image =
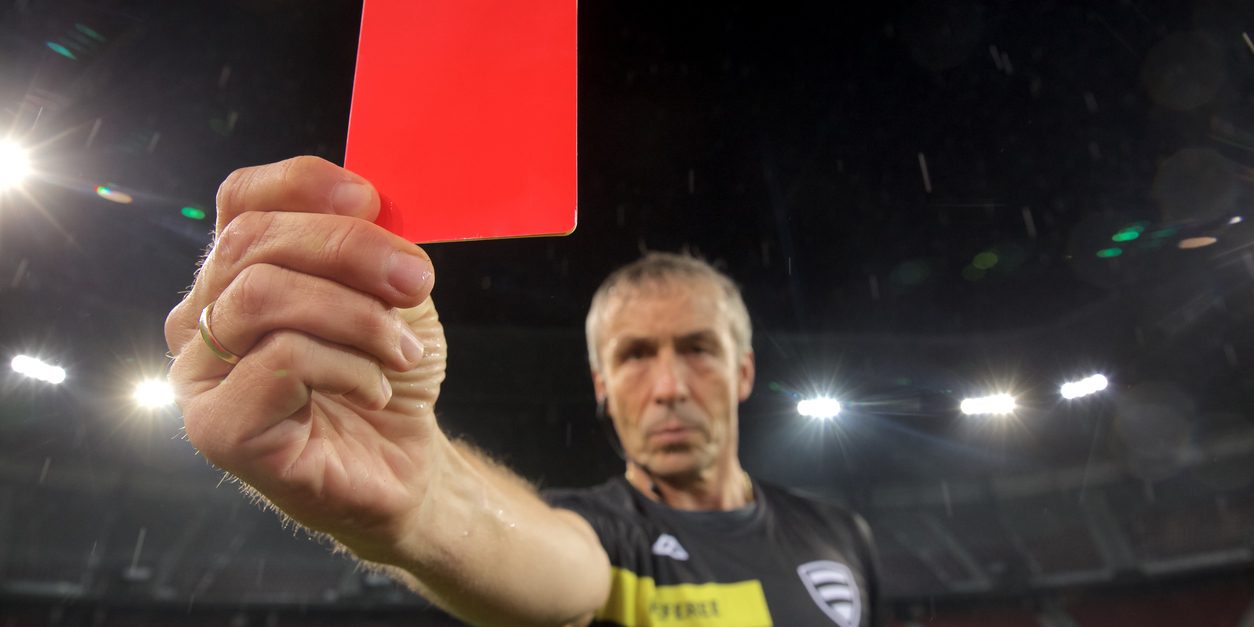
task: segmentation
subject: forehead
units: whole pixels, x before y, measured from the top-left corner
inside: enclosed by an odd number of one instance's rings
[[[620,286],[611,291],[602,315],[602,340],[624,335],[647,337],[679,335],[705,330],[731,333],[725,300],[718,286],[708,279],[668,279],[636,285]]]

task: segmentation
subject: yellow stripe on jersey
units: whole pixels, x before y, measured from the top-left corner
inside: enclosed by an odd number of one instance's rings
[[[596,619],[615,622],[626,627],[770,627],[772,623],[761,583],[756,580],[728,583],[657,585],[652,577],[643,577],[623,568],[613,567],[611,594],[606,604],[597,614]]]

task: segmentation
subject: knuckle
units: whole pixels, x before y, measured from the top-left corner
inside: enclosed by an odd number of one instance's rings
[[[275,291],[280,283],[277,279],[278,268],[265,264],[250,265],[242,271],[228,289],[233,315],[241,315],[256,318],[268,311],[275,297]]]
[[[185,376],[178,376],[179,364],[176,360],[175,367],[172,371],[169,380],[175,392],[176,401],[182,410],[183,430],[188,441],[197,449],[204,452],[215,442],[210,419],[206,412],[208,408],[204,400],[196,397],[190,389],[190,384],[185,380]]]
[[[270,366],[276,369],[283,369],[295,364],[302,363],[302,349],[299,334],[293,331],[280,329],[269,333],[258,342],[256,350],[261,354],[265,355]]]
[[[229,223],[217,239],[214,252],[216,258],[233,265],[243,259],[248,251],[262,242],[267,241],[274,223],[274,213],[250,211],[241,214]]]
[[[345,264],[355,254],[359,254],[369,248],[372,238],[368,228],[370,224],[360,220],[344,220],[327,237],[322,247],[322,253],[326,261],[333,265]]]
[[[352,322],[355,329],[365,337],[369,338],[371,344],[388,341],[397,335],[398,321],[391,308],[381,301],[369,297],[364,307],[355,308]]]
[[[189,307],[188,298],[183,298],[170,312],[167,316],[164,325],[164,333],[168,349],[173,356],[181,352],[182,348],[180,338],[186,333],[186,312]]]
[[[236,208],[242,208],[242,200],[250,185],[256,171],[256,167],[248,167],[234,170],[220,184],[215,197],[215,204],[220,214]]]
[[[286,184],[299,185],[320,174],[325,173],[330,162],[315,156],[303,155],[287,159],[276,164],[279,168],[281,175],[281,180]]]

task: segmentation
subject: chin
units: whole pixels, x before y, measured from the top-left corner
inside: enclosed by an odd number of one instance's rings
[[[689,449],[673,450],[662,450],[655,453],[649,463],[649,471],[660,477],[671,478],[696,475],[708,464],[704,464],[702,458],[697,451]]]

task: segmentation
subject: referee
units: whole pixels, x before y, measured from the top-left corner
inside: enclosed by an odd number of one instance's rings
[[[877,581],[871,532],[856,514],[753,478],[742,469],[738,456],[738,405],[750,395],[755,375],[750,320],[735,284],[708,264],[687,256],[653,253],[611,274],[593,298],[586,325],[591,370],[601,416],[613,427],[625,461],[625,472],[592,489],[537,492],[519,477],[464,443],[449,440],[436,424],[435,407],[445,372],[447,343],[431,297],[435,271],[423,250],[371,223],[379,209],[379,197],[367,181],[322,159],[302,157],[233,172],[219,189],[215,242],[186,297],[171,311],[164,329],[174,362],[171,374],[189,438],[208,460],[239,478],[254,493],[312,532],[328,535],[357,558],[394,576],[437,605],[471,624],[556,625],[860,626],[877,624]]]

